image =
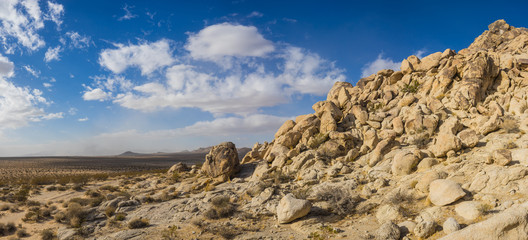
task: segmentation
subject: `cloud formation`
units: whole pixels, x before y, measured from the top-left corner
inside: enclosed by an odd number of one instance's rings
[[[191,56],[196,59],[206,60],[218,62],[223,61],[225,57],[262,57],[274,51],[275,48],[271,41],[265,39],[258,31],[256,27],[252,26],[246,26],[227,23],[223,23],[209,26],[196,33],[190,34],[185,49],[189,51]]]
[[[116,74],[121,73],[130,67],[136,67],[140,69],[142,75],[147,75],[161,68],[172,64],[175,60],[172,56],[172,49],[171,51],[169,40],[165,39],[164,39],[151,43],[143,43],[138,45],[128,44],[130,45],[119,44],[115,44],[116,49],[106,49],[101,52],[99,59],[99,64],[109,70]]]
[[[6,52],[11,52],[20,45],[33,51],[45,46],[45,42],[38,33],[38,31],[44,28],[44,20],[49,20],[54,22],[59,26],[62,22],[61,18],[64,11],[62,5],[50,2],[48,2],[48,12],[43,13],[39,5],[38,0],[4,0],[0,2],[0,39],[8,51]],[[41,17],[45,14],[45,18]]]
[[[401,62],[394,62],[392,59],[383,57],[383,54],[379,54],[376,60],[372,62],[367,63],[362,69],[361,77],[367,77],[378,72],[380,70],[387,69],[391,69],[396,71],[400,70]]]
[[[62,50],[61,46],[58,46],[54,48],[49,47],[45,54],[45,59],[44,57],[45,62],[49,62],[55,60],[60,60],[60,53]]]
[[[144,111],[154,111],[166,108],[197,108],[218,115],[228,114],[245,115],[253,114],[263,107],[269,107],[289,102],[292,96],[299,94],[325,95],[335,81],[345,81],[343,70],[336,68],[334,64],[307,50],[285,44],[274,44],[260,35],[255,27],[223,23],[207,27],[196,34],[190,34],[185,48],[189,54],[173,58],[167,39],[163,39],[156,42],[124,45],[116,44],[117,49],[105,49],[100,55],[99,64],[115,74],[119,74],[129,67],[135,67],[141,70],[143,76],[159,69],[161,74],[153,80],[146,79],[135,84],[121,81],[112,81],[123,87],[116,88],[111,84],[104,84],[96,78],[91,86],[86,86],[86,91],[82,97],[86,100],[110,100],[126,108]],[[203,59],[215,60],[223,57],[232,57],[232,67],[225,69],[222,62],[203,63]],[[198,45],[205,48],[198,50]]]

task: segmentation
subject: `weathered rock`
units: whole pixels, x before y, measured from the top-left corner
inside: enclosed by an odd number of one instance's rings
[[[167,172],[168,176],[171,176],[176,173],[180,173],[186,171],[190,170],[189,169],[185,164],[180,162],[172,166]]]
[[[276,144],[280,144],[288,148],[292,148],[296,146],[299,142],[302,136],[303,135],[299,132],[291,131],[284,133],[279,137],[276,140]]]
[[[436,138],[435,144],[429,149],[436,157],[442,157],[446,156],[446,153],[452,150],[457,151],[461,149],[462,147],[462,143],[460,139],[456,136],[451,133],[440,133]]]
[[[401,214],[399,208],[396,206],[387,204],[379,207],[376,213],[376,219],[377,219],[379,223],[384,223],[397,220],[399,218],[401,218]]]
[[[522,204],[524,205],[512,207],[501,213],[495,215],[488,219],[481,222],[470,225],[463,229],[452,233],[444,237],[440,238],[440,240],[468,240],[491,239],[517,239],[524,240],[528,239],[528,213],[527,204]]]
[[[432,181],[439,179],[444,179],[447,175],[446,173],[442,172],[438,172],[433,170],[426,173],[420,178],[414,188],[421,192],[425,193],[429,193],[429,187]]]
[[[393,161],[391,169],[393,174],[398,176],[402,175],[406,175],[412,172],[414,168],[415,168],[419,161],[418,157],[411,151],[404,150],[395,155]]]
[[[232,142],[225,142],[213,147],[210,152],[206,156],[205,161],[202,167],[202,171],[210,177],[217,178],[222,178],[219,180],[224,181],[238,171],[239,165],[239,161],[238,154],[237,150],[235,146]]]
[[[395,224],[391,222],[387,222],[383,224],[376,230],[375,237],[376,240],[399,240],[400,238],[400,231],[399,227]]]
[[[431,182],[429,188],[429,198],[432,203],[437,206],[444,206],[454,202],[461,198],[465,196],[466,194],[459,184],[451,180],[447,179],[438,179]]]
[[[405,74],[409,74],[413,72],[414,70],[413,65],[406,59],[404,59],[401,64],[401,66],[400,68],[402,73]]]
[[[404,129],[404,126],[401,117],[396,117],[392,119],[393,129],[397,134],[401,135],[403,133]]]
[[[277,138],[281,136],[292,129],[295,125],[295,122],[292,120],[287,120],[287,121],[283,123],[283,124],[278,130],[275,135],[275,138]]]
[[[461,141],[463,147],[468,148],[472,148],[476,146],[479,140],[479,138],[477,134],[474,130],[470,129],[465,129],[457,134],[457,136]]]
[[[477,202],[473,201],[465,201],[467,202],[462,202],[456,205],[455,208],[455,212],[466,220],[468,221],[472,221],[476,219],[481,216],[482,216],[482,213],[480,209],[482,209],[481,204]]]
[[[358,105],[354,105],[352,108],[352,112],[355,117],[362,125],[366,124],[366,123],[368,119],[368,113],[364,110]]]
[[[458,222],[453,217],[449,217],[442,225],[444,233],[449,234],[457,231],[461,228]]]
[[[417,222],[416,226],[414,229],[414,234],[419,237],[422,238],[426,238],[430,236],[435,233],[436,224],[433,217],[429,214],[425,212],[423,212],[416,218],[416,222]]]
[[[435,165],[439,163],[438,162],[435,158],[425,158],[420,161],[420,162],[417,166],[417,171],[420,172],[426,171],[430,169]]]
[[[288,223],[305,216],[310,212],[312,205],[308,200],[297,199],[290,193],[282,198],[279,203],[277,207],[277,214],[278,222],[282,224],[283,223]]]
[[[512,155],[510,150],[506,149],[498,149],[494,151],[493,151],[492,155],[494,163],[501,166],[505,166],[509,164],[512,160]]]
[[[480,125],[479,132],[483,135],[487,135],[487,134],[495,131],[498,130],[502,122],[499,116],[500,115],[495,114],[485,123],[481,126]]]

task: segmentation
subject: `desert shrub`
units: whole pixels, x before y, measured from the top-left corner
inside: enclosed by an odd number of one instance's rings
[[[61,211],[62,212],[57,212],[54,216],[54,220],[59,223],[64,223],[67,219],[66,215],[65,213]]]
[[[30,236],[25,229],[20,229],[16,232],[16,236],[20,238],[30,237],[28,236]]]
[[[317,192],[315,196],[317,200],[321,201],[325,201],[332,207],[332,211],[336,214],[343,216],[349,215],[354,213],[357,205],[362,199],[358,195],[350,193],[350,192],[338,187],[329,187],[324,189]]]
[[[57,236],[53,229],[49,228],[51,229],[47,229],[43,230],[40,234],[41,238],[41,240],[53,240],[57,239]]]
[[[77,191],[82,191],[83,189],[83,184],[77,183],[75,184],[71,187],[72,190]]]
[[[328,133],[319,133],[314,136],[314,137],[309,140],[308,144],[311,149],[315,149],[320,145],[328,140],[329,136]]]
[[[168,240],[179,239],[178,236],[177,232],[179,228],[180,227],[175,226],[171,226],[166,229],[162,231],[162,239],[164,240]]]
[[[47,189],[45,190],[49,191],[53,191],[57,190],[57,187],[55,185],[51,185],[45,188]]]
[[[126,214],[124,213],[119,213],[115,214],[115,220],[120,221],[124,221],[126,218]]]
[[[71,203],[77,203],[82,206],[87,206],[89,205],[91,201],[90,199],[82,198],[73,198],[71,199],[70,199],[68,204]]]
[[[206,218],[213,219],[225,218],[230,216],[233,215],[236,209],[234,204],[232,204],[229,197],[227,196],[217,196],[211,200],[211,205],[209,209],[204,213]]]
[[[10,208],[10,206],[6,204],[4,204],[0,206],[0,211],[8,211]]]
[[[26,202],[26,206],[40,206],[41,204],[40,202],[31,200]]]
[[[128,227],[131,229],[134,229],[148,227],[150,224],[148,220],[149,219],[137,218],[132,220],[128,223]]]
[[[6,236],[14,233],[17,229],[16,225],[14,223],[10,222],[6,224],[0,223],[0,237],[2,236]]]
[[[85,192],[85,195],[92,198],[96,198],[102,196],[100,192],[93,190],[89,190]]]
[[[511,117],[504,117],[504,118],[500,127],[506,132],[509,133],[519,133],[520,131],[519,126],[520,128],[518,121]]]
[[[105,210],[105,215],[109,218],[114,215],[114,214],[116,210],[116,208],[111,206],[108,206]]]
[[[24,185],[14,194],[12,199],[10,200],[18,202],[23,202],[27,201],[27,200],[29,196],[30,187],[26,185]]]
[[[86,218],[86,215],[89,213],[78,203],[74,202],[70,202],[66,211],[66,216],[69,221],[70,225],[73,227],[79,227]]]
[[[106,185],[101,187],[100,186],[99,190],[104,191],[116,192],[119,191],[119,187],[116,186]]]
[[[69,189],[65,186],[62,186],[62,185],[56,188],[58,189],[56,190],[61,191],[65,191]]]
[[[406,93],[416,93],[418,91],[420,84],[416,81],[412,81],[412,82],[408,84],[403,84],[405,85],[401,88],[401,92]]]

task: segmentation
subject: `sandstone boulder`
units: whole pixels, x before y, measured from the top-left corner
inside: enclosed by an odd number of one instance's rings
[[[449,234],[457,231],[461,228],[458,222],[453,217],[449,217],[443,224],[442,226],[445,234]]]
[[[432,203],[437,206],[444,206],[454,202],[461,198],[465,196],[466,194],[459,184],[451,180],[447,179],[438,179],[431,182],[429,188],[429,198]]]
[[[473,201],[465,201],[467,202],[462,202],[456,205],[455,208],[455,212],[466,220],[468,221],[472,221],[482,216],[481,208],[482,210],[482,208],[480,203]]]
[[[237,150],[235,146],[232,142],[225,142],[213,147],[210,152],[206,155],[204,163],[202,167],[202,171],[210,177],[216,178],[220,178],[220,181],[225,181],[234,174],[238,170],[239,166],[239,159]]]
[[[492,155],[493,161],[495,164],[502,166],[505,166],[509,164],[512,160],[512,155],[510,150],[506,149],[498,149],[494,151],[493,151]]]
[[[392,165],[391,169],[393,174],[398,176],[405,175],[411,173],[418,163],[419,161],[418,157],[411,151],[405,150],[403,150],[394,156]]]
[[[282,198],[279,203],[277,207],[277,214],[278,222],[282,224],[291,222],[299,218],[306,216],[310,212],[312,205],[309,201],[300,199],[296,199],[291,193]]]
[[[188,166],[183,163],[180,162],[172,166],[167,172],[168,176],[172,176],[176,173],[179,173],[190,170],[189,169]]]
[[[399,226],[391,222],[387,222],[383,224],[376,230],[375,235],[375,239],[378,240],[399,240],[400,238],[400,231]]]
[[[468,148],[472,148],[476,146],[479,140],[479,138],[477,134],[474,130],[470,129],[465,129],[457,134],[457,136],[461,141],[463,147]]]
[[[524,205],[512,207],[507,210],[481,222],[470,225],[463,229],[452,233],[444,237],[440,238],[440,240],[469,240],[492,239],[513,239],[524,240],[528,239],[528,213],[527,204],[522,204]]]
[[[436,141],[435,143],[429,150],[437,157],[442,157],[446,156],[446,153],[452,150],[457,151],[461,149],[462,147],[462,143],[460,139],[458,137],[451,133],[441,133],[436,137]]]

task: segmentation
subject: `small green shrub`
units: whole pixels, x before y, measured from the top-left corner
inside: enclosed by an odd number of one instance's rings
[[[416,93],[418,90],[420,86],[420,85],[417,81],[413,80],[411,83],[407,84],[406,84],[401,88],[401,92],[406,93]]]

